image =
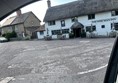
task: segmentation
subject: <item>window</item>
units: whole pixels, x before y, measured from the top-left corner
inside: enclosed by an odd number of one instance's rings
[[[75,22],[76,21],[76,17],[70,19],[72,20],[70,21]]]
[[[49,21],[48,24],[49,26],[54,25],[55,25],[55,21]]]
[[[72,20],[70,21],[75,22],[77,20],[78,21],[77,17],[75,17],[70,19]]]
[[[115,30],[118,30],[118,23],[114,23],[114,26],[113,23],[111,23],[111,31],[113,28],[113,26]]]
[[[114,16],[118,15],[118,10],[114,11],[113,12],[112,10],[111,15]]]
[[[64,34],[69,33],[69,29],[63,29],[62,32]]]
[[[118,30],[118,23],[114,23],[114,26],[115,30]]]
[[[95,19],[95,14],[89,14],[88,16],[88,20],[93,19]]]
[[[52,35],[57,35],[61,33],[61,31],[59,30],[52,30]]]
[[[86,28],[86,32],[92,31],[91,30],[91,26],[87,26]]]
[[[65,25],[65,20],[62,20],[61,23],[61,27],[64,27]]]
[[[113,28],[113,23],[111,23],[111,31]]]
[[[96,31],[96,26],[92,26],[92,28],[92,30],[91,27],[91,26],[87,26],[86,28],[86,32],[91,32],[91,30],[93,31]]]
[[[56,35],[61,34],[61,30],[52,30],[52,35]],[[69,33],[69,29],[62,29],[62,34],[64,34]]]
[[[105,25],[102,25],[101,28],[105,28]]]
[[[75,18],[71,18],[71,21],[74,22],[75,22]]]
[[[92,29],[94,31],[96,31],[96,26],[93,26]]]
[[[44,31],[40,31],[40,35],[44,35]]]

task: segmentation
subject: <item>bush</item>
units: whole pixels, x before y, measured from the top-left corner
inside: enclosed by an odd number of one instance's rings
[[[98,36],[96,32],[90,32],[92,33],[89,32],[88,31],[86,36],[89,38],[97,38]]]
[[[44,36],[44,39],[47,40],[52,40],[52,36],[46,35],[48,36]]]
[[[72,32],[70,33],[69,34],[69,38],[74,38],[74,33]]]
[[[10,33],[11,32],[9,32],[2,35],[2,36],[8,39],[9,41],[10,39],[11,38],[16,38],[17,36],[16,32],[14,31]]]
[[[66,39],[66,35],[57,35],[57,38],[61,40],[62,40]]]
[[[6,34],[2,34],[2,37],[5,37]]]
[[[82,30],[81,37],[84,38],[86,37],[86,33],[85,30]]]
[[[11,34],[11,38],[16,38],[17,36],[16,32],[14,30]]]
[[[27,36],[23,39],[26,40],[30,40],[32,38],[29,36]]]
[[[115,31],[111,31],[109,35],[111,37],[116,37],[117,36],[117,32]]]

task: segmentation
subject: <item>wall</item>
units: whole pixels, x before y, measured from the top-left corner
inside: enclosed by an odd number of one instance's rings
[[[12,26],[7,26],[9,27],[3,27],[2,30],[2,34],[14,31],[12,30]]]
[[[37,26],[37,27],[40,26],[40,22],[36,16],[32,13],[31,13],[24,23],[25,28],[26,27],[30,27]]]
[[[44,35],[40,35],[40,32],[37,32],[38,39],[44,39]]]
[[[21,38],[23,37],[24,29],[24,25],[22,24],[17,24],[19,25],[15,25],[15,32],[16,32],[18,37]]]
[[[88,15],[84,16],[82,16],[78,17],[78,21],[84,25],[84,28],[87,26],[95,25],[96,27],[96,33],[99,35],[107,36],[111,31],[111,23],[114,23],[112,22],[117,23],[118,21],[118,16],[111,16],[111,11],[107,12],[99,13],[95,14],[95,19],[89,20],[88,19]],[[62,29],[61,28],[61,23],[60,20],[57,20],[56,23],[56,25],[50,26],[48,26],[48,22],[45,23],[46,31],[48,27],[49,33],[49,35],[52,35],[51,31],[54,30]],[[65,25],[67,26],[63,27],[62,28],[63,29],[68,29],[68,27],[71,31],[70,27],[73,25],[73,22],[71,22],[71,18],[67,18],[69,19],[65,19]],[[51,36],[54,38],[57,38],[57,36],[55,35]],[[102,25],[105,25],[105,28],[101,28]],[[111,19],[113,20],[108,20]]]
[[[70,19],[66,19],[65,22],[65,27],[61,27],[61,23],[60,20],[56,21],[56,24],[51,26],[48,26],[48,23],[46,21],[45,25],[46,29],[45,27],[46,31],[48,27],[49,33],[50,36],[51,34],[53,39],[55,39],[57,38],[57,35],[52,35],[52,33],[51,31],[54,30],[65,29],[69,29],[70,31],[70,26],[73,24]],[[67,34],[65,34],[68,39],[69,37],[69,35]],[[47,34],[47,30],[45,34],[46,36]]]

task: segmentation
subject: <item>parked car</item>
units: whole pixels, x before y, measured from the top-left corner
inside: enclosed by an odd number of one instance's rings
[[[7,42],[8,41],[7,38],[3,37],[0,37],[0,42]]]

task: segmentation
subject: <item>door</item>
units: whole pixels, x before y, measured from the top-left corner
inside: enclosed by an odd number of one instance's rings
[[[75,28],[77,29],[73,29],[74,37],[76,38],[81,36],[81,28]]]
[[[32,39],[37,39],[37,32],[32,32],[31,40]]]

